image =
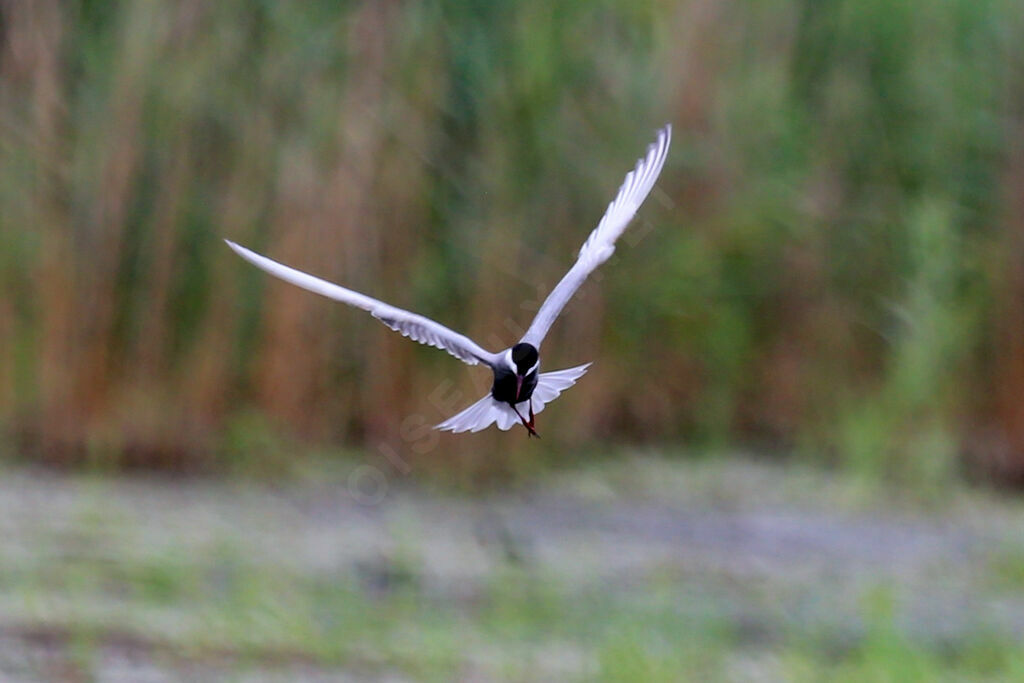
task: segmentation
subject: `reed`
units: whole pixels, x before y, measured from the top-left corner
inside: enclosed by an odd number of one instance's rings
[[[481,459],[524,458],[522,439],[495,434],[410,444],[410,420],[438,421],[445,416],[427,398],[450,377],[466,403],[484,389],[482,375],[395,336],[372,320],[262,276],[222,248],[228,236],[285,262],[438,318],[496,347],[514,340],[543,290],[556,282],[655,127],[672,120],[678,133],[662,181],[616,256],[553,331],[546,360],[551,368],[596,359],[588,379],[543,415],[549,454],[609,440],[793,446],[870,471],[947,472],[963,457],[1007,478],[1024,478],[1022,259],[1024,244],[1024,18],[1013,2],[747,2],[299,3],[38,0],[0,3],[0,421],[26,456],[52,462],[186,468],[213,466],[233,423],[255,415],[304,442],[396,447],[413,462],[463,468]]]

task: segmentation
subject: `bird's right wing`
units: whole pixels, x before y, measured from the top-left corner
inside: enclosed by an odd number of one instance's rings
[[[487,351],[468,338],[428,318],[387,304],[367,296],[302,272],[262,256],[228,240],[224,240],[228,246],[240,256],[259,268],[278,278],[307,290],[367,311],[390,328],[413,340],[426,345],[442,349],[469,365],[475,365],[481,362],[492,366],[499,360],[498,355]]]
[[[644,157],[638,161],[633,171],[628,173],[614,200],[610,203],[604,215],[581,248],[576,262],[552,291],[542,305],[522,340],[539,349],[542,341],[553,323],[564,307],[590,274],[610,257],[615,249],[615,242],[620,237],[651,190],[660,174],[666,158],[671,140],[671,125],[667,124],[658,133],[656,141],[649,146]]]

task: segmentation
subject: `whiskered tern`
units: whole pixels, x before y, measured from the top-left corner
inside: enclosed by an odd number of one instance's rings
[[[423,316],[393,306],[266,258],[228,240],[227,245],[244,259],[272,275],[307,290],[367,311],[390,328],[415,341],[444,350],[469,365],[486,364],[494,373],[493,387],[486,396],[435,428],[455,432],[478,432],[495,423],[500,430],[507,430],[520,421],[532,436],[536,436],[535,415],[577,381],[592,363],[552,372],[540,372],[539,348],[550,328],[567,303],[590,274],[613,254],[616,240],[620,237],[653,187],[662,169],[670,146],[671,124],[659,130],[656,140],[627,175],[615,198],[580,250],[576,262],[547,297],[522,339],[512,347],[497,353],[489,352],[467,337]]]

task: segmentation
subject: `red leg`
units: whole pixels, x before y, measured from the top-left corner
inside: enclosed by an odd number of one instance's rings
[[[514,404],[510,404],[524,426],[528,431],[529,436],[540,438],[538,433],[535,430],[533,424],[533,418],[532,403],[531,401],[530,414],[531,418],[529,422],[521,415]]]

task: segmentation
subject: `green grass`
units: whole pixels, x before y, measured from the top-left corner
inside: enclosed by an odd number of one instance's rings
[[[190,482],[33,479],[17,472],[15,485],[0,486],[0,505],[17,491],[45,491],[53,505],[45,514],[24,505],[9,519],[0,552],[0,629],[10,647],[31,648],[33,634],[82,675],[102,678],[112,658],[130,656],[176,672],[191,666],[222,672],[318,670],[371,675],[397,671],[418,680],[448,680],[473,674],[498,680],[734,680],[853,681],[1014,680],[1024,673],[1018,635],[986,610],[943,624],[915,617],[914,600],[938,586],[954,608],[962,598],[982,607],[1019,596],[1021,546],[1011,533],[1024,514],[1017,504],[957,487],[941,510],[912,498],[894,506],[893,491],[863,492],[861,482],[794,467],[787,471],[734,461],[681,466],[646,457],[570,471],[522,489],[523,501],[496,495],[482,502],[442,495],[394,494],[379,508],[362,509],[303,482],[272,488]],[[1000,530],[1005,537],[997,554],[923,564],[926,573],[888,575],[884,563],[873,576],[815,574],[806,579],[735,563],[707,564],[700,548],[680,539],[678,553],[642,568],[597,574],[623,558],[646,556],[644,516],[670,506],[683,521],[718,515],[789,514],[813,524],[822,517],[904,526],[921,523],[988,536]],[[569,525],[548,552],[580,553],[578,563],[539,562],[527,545],[524,560],[473,543],[474,527],[462,522],[489,509],[528,511],[534,501],[622,512],[610,518],[642,526],[620,546],[595,556],[591,527]],[[318,536],[323,552],[360,555],[358,561],[301,559],[293,540],[323,530],[325,514],[340,533]],[[363,541],[385,542],[376,552],[358,551],[358,529],[381,514],[388,520]],[[466,559],[446,570],[435,564],[452,553]],[[734,550],[745,556],[747,542],[740,540]],[[327,505],[322,512],[307,512],[308,505]]]
[[[374,594],[344,575],[315,580],[223,558],[200,558],[189,565],[154,565],[117,561],[116,567],[73,562],[56,571],[17,576],[4,572],[3,582],[15,595],[21,622],[66,634],[69,651],[77,665],[89,671],[90,652],[106,642],[132,635],[142,651],[183,661],[226,657],[237,666],[272,667],[284,661],[359,671],[396,669],[423,680],[448,680],[473,666],[511,680],[526,680],[562,669],[571,677],[611,681],[737,678],[744,667],[787,680],[858,680],[903,681],[1012,679],[1024,672],[1024,658],[1014,637],[981,633],[954,644],[921,642],[908,635],[874,604],[863,607],[864,631],[856,636],[841,633],[834,642],[816,630],[787,622],[762,624],[747,634],[743,626],[693,608],[692,596],[666,594],[663,586],[639,586],[618,597],[577,591],[549,577],[504,572],[469,601],[432,596],[412,587]],[[92,603],[113,598],[116,594],[119,606],[100,609]]]

